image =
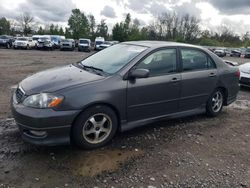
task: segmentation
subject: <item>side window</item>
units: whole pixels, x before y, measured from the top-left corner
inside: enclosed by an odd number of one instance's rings
[[[216,68],[215,64],[214,63],[208,55],[198,50],[190,49],[181,49],[181,54],[183,69],[183,71],[203,70]]]
[[[157,76],[171,73],[176,72],[176,49],[163,49],[165,50],[160,50],[156,52],[155,52],[147,57],[141,62],[137,65],[137,68],[146,69],[148,69],[150,72],[150,76]]]

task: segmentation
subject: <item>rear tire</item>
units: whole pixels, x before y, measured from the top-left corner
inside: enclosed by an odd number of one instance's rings
[[[212,94],[208,100],[206,106],[206,112],[207,116],[212,117],[214,117],[218,115],[221,111],[223,107],[224,97],[224,92],[220,89],[216,89]]]
[[[117,130],[118,124],[118,120],[116,115],[114,111],[110,108],[106,106],[101,105],[97,105],[87,109],[78,117],[73,125],[72,129],[72,133],[71,137],[74,143],[78,146],[85,149],[92,149],[104,146],[106,144],[113,138]]]

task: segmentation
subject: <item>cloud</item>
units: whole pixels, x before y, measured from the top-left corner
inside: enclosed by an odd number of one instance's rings
[[[185,2],[182,4],[173,6],[172,8],[174,12],[175,11],[178,15],[184,16],[182,15],[188,14],[197,18],[198,19],[200,19],[201,14],[201,10],[195,6],[195,4],[191,2]]]
[[[169,11],[167,9],[164,5],[165,4],[155,3],[156,2],[152,3],[148,9],[148,10],[152,15],[156,16]]]
[[[71,0],[52,0],[54,1],[48,0],[28,0],[24,3],[20,4],[19,9],[20,13],[23,12],[27,12],[34,16],[35,16],[35,18],[44,22],[50,21],[53,22],[62,22],[67,21],[71,13],[71,10],[75,8],[75,6],[72,2]]]
[[[106,17],[111,18],[116,18],[116,14],[113,8],[107,5],[103,8],[103,9],[100,14]]]
[[[217,9],[222,13],[229,15],[244,14],[250,15],[250,1],[248,0],[209,0],[210,3]]]
[[[35,21],[44,22],[66,22],[70,15],[72,9],[76,8],[74,4],[73,4],[71,0],[52,0],[54,1],[48,0],[26,0],[26,2],[20,3],[16,8],[12,9],[8,9],[3,6],[0,3],[0,17],[6,17],[11,19],[15,19],[21,15],[22,13],[26,12],[28,13],[35,18]]]

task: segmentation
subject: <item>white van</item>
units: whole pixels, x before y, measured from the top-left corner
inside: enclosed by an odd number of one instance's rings
[[[100,44],[101,45],[104,41],[105,43],[105,41],[104,37],[96,37],[95,41],[95,45],[94,49],[97,50],[101,50]]]

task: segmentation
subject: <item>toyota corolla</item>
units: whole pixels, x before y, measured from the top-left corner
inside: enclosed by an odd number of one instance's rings
[[[118,44],[97,53],[79,62],[58,68],[50,69],[33,75],[20,82],[12,98],[12,112],[24,140],[37,145],[50,145],[74,143],[83,148],[96,148],[104,145],[113,138],[118,131],[124,131],[162,119],[177,118],[201,113],[205,113],[209,116],[217,116],[221,111],[224,105],[228,105],[236,100],[239,87],[239,81],[240,73],[237,67],[228,64],[211,52],[203,48],[191,45],[169,42],[140,41],[136,42],[126,42]]]

